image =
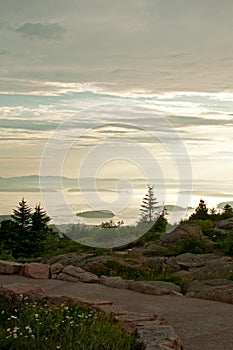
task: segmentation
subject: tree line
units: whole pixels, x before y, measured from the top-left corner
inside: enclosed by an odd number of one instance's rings
[[[23,198],[18,205],[11,216],[11,219],[2,221],[0,227],[0,253],[7,253],[15,258],[24,257],[36,257],[43,253],[45,249],[46,241],[50,238],[57,240],[59,239],[58,233],[53,231],[48,225],[51,220],[40,204],[36,204],[34,210],[28,205],[26,200]]]

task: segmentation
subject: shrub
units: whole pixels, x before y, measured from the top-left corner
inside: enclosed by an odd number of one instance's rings
[[[185,239],[179,243],[180,251],[179,253],[189,253],[198,254],[209,253],[213,251],[213,244],[205,239],[201,237],[192,236]]]

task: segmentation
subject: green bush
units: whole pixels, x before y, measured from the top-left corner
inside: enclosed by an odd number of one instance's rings
[[[200,254],[209,253],[213,251],[213,244],[205,239],[201,237],[192,236],[190,237],[189,237],[180,242],[179,245],[180,250],[179,254],[186,253]]]

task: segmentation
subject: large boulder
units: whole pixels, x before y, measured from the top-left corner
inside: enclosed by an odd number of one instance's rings
[[[46,279],[50,278],[50,267],[48,264],[36,263],[26,263],[24,266],[24,276],[36,279]]]
[[[113,288],[126,289],[128,288],[131,281],[127,280],[125,280],[122,278],[118,276],[114,277],[110,277],[102,276],[100,278],[100,283],[101,283],[109,287]]]
[[[216,226],[216,228],[227,230],[233,230],[233,217],[225,220],[220,221]]]
[[[56,264],[51,265],[50,269],[51,277],[52,279],[56,279],[57,277],[62,271],[64,267],[63,265],[59,263],[54,263]]]
[[[222,279],[227,279],[232,275],[233,271],[233,260],[231,257],[223,256],[225,257],[220,257],[216,259],[211,260],[207,262],[203,266],[199,267],[191,268],[188,270],[183,270],[176,272],[176,275],[184,279],[189,280],[201,280]]]
[[[59,279],[73,282],[77,282],[79,281],[89,283],[95,283],[99,282],[99,277],[92,273],[86,271],[79,267],[75,267],[75,266],[70,265],[63,268],[62,273],[58,274],[57,279]]]
[[[24,265],[20,263],[7,261],[0,260],[0,274],[22,274],[23,272]]]
[[[179,242],[189,237],[203,237],[201,229],[199,225],[193,224],[187,224],[183,225],[180,225],[176,227],[173,231],[169,232],[165,232],[161,234],[159,240],[164,244],[170,244]]]
[[[155,295],[167,295],[175,293],[181,293],[181,288],[177,285],[173,283],[169,282],[161,281],[141,281],[125,280],[118,276],[114,277],[109,277],[101,276],[100,281],[103,284],[112,288],[127,289],[129,289],[138,292]]]
[[[233,281],[228,280],[224,279],[216,279],[218,280],[200,281],[196,280],[191,282],[186,293],[186,297],[199,298],[211,300],[229,303],[233,304]]]
[[[155,295],[167,295],[175,293],[181,293],[181,288],[177,285],[173,283],[169,282],[161,281],[131,281],[129,285],[128,289],[138,292]]]
[[[205,265],[205,264],[214,260],[219,259],[219,256],[218,256],[214,254],[199,254],[186,253],[179,255],[176,257],[176,261],[182,269],[187,270],[192,268],[201,267]]]

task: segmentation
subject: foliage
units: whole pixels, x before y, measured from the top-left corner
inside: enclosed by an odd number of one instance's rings
[[[209,253],[213,251],[213,244],[205,239],[201,237],[192,236],[185,239],[179,243],[179,247],[180,249],[179,254],[185,253],[187,252],[195,254],[200,254]]]
[[[142,237],[142,239],[146,242],[151,241],[155,241],[159,238],[160,234],[166,230],[167,224],[168,223],[166,219],[164,213],[160,214],[158,218],[153,225]]]
[[[11,311],[11,313],[3,311],[0,316],[0,322],[1,326],[0,335],[0,348],[3,350],[28,350],[48,350],[61,349],[80,350],[93,349],[100,350],[104,349],[109,350],[128,350],[133,349],[134,339],[126,334],[122,329],[119,323],[115,322],[111,315],[94,311],[86,307],[75,305],[68,306],[64,304],[51,306],[49,307],[45,304],[29,303],[25,299],[17,308]]]
[[[226,204],[223,209],[223,213],[226,214],[233,213],[233,209],[231,205],[230,204]]]
[[[48,235],[57,239],[59,237],[47,226],[50,220],[45,211],[41,208],[40,204],[36,206],[34,211],[28,206],[27,202],[23,198],[18,205],[13,211],[12,220],[5,220],[1,222],[0,231],[0,254],[3,255],[7,253],[9,257],[18,258],[38,257],[38,256],[42,255],[45,249],[45,240]]]
[[[189,219],[199,219],[203,220],[204,218],[204,220],[208,218],[208,210],[206,206],[205,201],[201,199],[198,206],[195,210],[195,213],[192,214]]]
[[[26,231],[29,227],[31,219],[31,209],[23,198],[19,203],[17,207],[13,211],[12,218],[14,221],[17,227],[19,228],[20,232],[25,233]]]
[[[124,224],[124,223],[123,219],[122,221],[118,221],[116,224],[111,218],[111,220],[104,222],[101,223],[100,227],[105,228],[116,228]]]

